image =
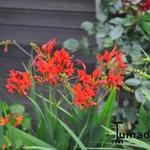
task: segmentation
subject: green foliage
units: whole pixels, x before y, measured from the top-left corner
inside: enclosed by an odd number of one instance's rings
[[[76,51],[79,47],[79,42],[77,40],[73,39],[69,39],[65,41],[63,45],[64,47],[65,48],[66,48],[70,51]]]
[[[150,112],[146,111],[142,105],[140,108],[138,120],[139,124],[138,122],[138,130],[141,132],[147,132],[149,130],[150,126]]]
[[[96,9],[95,10],[96,12],[95,21],[91,22],[92,21],[85,21],[81,24],[81,28],[85,30],[89,36],[87,37],[95,35],[98,49],[94,49],[95,53],[96,53],[105,48],[111,48],[116,41],[120,48],[124,50],[124,52],[128,55],[126,56],[134,58],[136,52],[137,54],[137,51],[142,52],[142,48],[148,50],[149,46],[150,46],[149,42],[148,42],[150,38],[149,33],[150,35],[150,13],[149,11],[145,12],[140,12],[139,9],[141,1],[131,2],[131,1],[126,2],[122,0],[95,0]],[[89,48],[85,47],[87,54],[91,55],[92,54],[87,51],[91,50]],[[78,49],[76,46],[75,50],[77,50],[81,51],[83,47],[81,48],[79,45]],[[140,47],[141,48],[137,50],[136,46]],[[90,46],[90,42],[88,45]]]
[[[145,14],[142,19],[141,26],[146,33],[149,34],[150,34],[150,13],[149,12]]]
[[[128,79],[125,81],[127,85],[132,86],[138,86],[142,83],[141,82],[139,79],[133,78],[129,78],[131,79]]]
[[[7,133],[10,138],[11,141],[14,141],[14,143],[16,146],[17,149],[19,147],[23,144],[27,146],[37,146],[52,149],[50,150],[55,150],[57,149],[52,146],[31,135],[18,129],[11,126],[8,126],[8,128]]]
[[[114,104],[116,99],[116,89],[113,89],[110,94],[110,95],[107,100],[105,105],[102,110],[100,114],[99,122],[101,126],[104,126],[110,128],[111,119],[114,108]],[[101,128],[101,132],[100,135],[101,133],[101,138],[103,139],[101,144],[103,145],[106,141],[105,138],[106,138],[106,134],[104,129],[102,130]]]
[[[9,107],[11,113],[17,112],[18,113],[22,115],[25,113],[25,107],[22,105],[18,104],[14,104]]]
[[[122,26],[119,25],[119,26],[114,27],[109,34],[111,39],[114,40],[115,40],[121,37],[123,32],[123,30]]]
[[[6,115],[9,109],[7,104],[4,102],[0,100],[0,105],[1,117],[3,112],[5,116]]]
[[[134,148],[136,149],[139,149],[150,150],[150,146],[148,142],[144,142],[144,141],[133,138],[124,138],[124,143],[122,144],[117,144],[121,147],[124,147],[122,148],[126,150],[129,149],[129,150]],[[116,135],[115,131],[112,130],[108,128],[103,126],[103,127],[108,133],[108,134],[113,136]]]
[[[87,31],[88,34],[91,35],[95,33],[94,31],[95,29],[94,23],[87,21],[86,21],[81,24],[81,28],[82,28],[86,31]]]
[[[28,96],[28,100],[30,100],[34,109],[37,119],[35,120],[38,126],[34,129],[30,130],[31,120],[29,116],[25,115],[25,108],[19,104],[15,104],[9,107],[8,106],[8,111],[14,113],[12,112],[17,112],[25,117],[25,118],[20,129],[17,128],[10,125],[5,126],[5,134],[3,133],[1,134],[5,136],[4,143],[8,146],[14,148],[12,149],[17,149],[22,147],[30,149],[45,149],[49,150],[60,149],[64,150],[71,149],[75,150],[80,149],[85,150],[89,149],[86,147],[100,148],[107,145],[106,143],[110,141],[107,135],[105,135],[105,131],[101,125],[108,127],[110,127],[113,109],[114,109],[114,105],[116,98],[116,91],[117,90],[113,89],[108,96],[104,105],[100,111],[98,106],[92,109],[81,110],[81,109],[75,107],[66,96],[61,93],[64,103],[66,107],[61,106],[61,101],[58,101],[53,93],[53,89],[50,87],[48,87],[49,91],[48,98],[35,90],[33,91],[35,96],[33,97]],[[31,92],[30,95],[34,95]],[[39,100],[41,101],[37,101],[37,97]]]

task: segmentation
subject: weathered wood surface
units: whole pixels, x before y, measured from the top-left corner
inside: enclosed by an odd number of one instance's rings
[[[70,38],[80,39],[85,33],[80,28],[81,22],[89,20],[93,20],[95,15],[94,10],[94,1],[88,0],[46,0],[40,1],[42,0],[12,0],[0,0],[0,40],[6,39],[17,40],[21,44],[26,44],[30,42],[35,42],[42,43],[53,37],[57,38],[60,44],[67,39]]]
[[[44,11],[34,10],[18,9],[16,9],[0,8],[0,24],[15,25],[32,26],[39,27],[37,26],[43,27],[47,27],[70,28],[75,28],[79,29],[82,22],[88,20],[92,20],[94,17],[94,13],[90,12],[80,12],[74,11],[76,12],[56,11],[52,11],[42,10]]]
[[[0,34],[0,39],[2,40],[6,39],[5,40],[9,39],[10,40],[15,40],[20,44],[28,44],[31,42],[42,43],[47,41],[51,38],[56,38],[58,42],[58,44],[62,43],[65,40],[69,38],[72,38],[79,39],[84,35],[85,35],[83,31],[80,29],[71,29],[71,30],[67,28],[61,28],[41,27],[37,27],[37,28],[33,26],[29,27],[25,26],[13,25],[0,25],[0,30],[2,31]]]
[[[6,8],[25,9],[47,10],[65,11],[69,11],[84,12],[94,12],[94,0],[31,0],[0,0],[0,8]]]

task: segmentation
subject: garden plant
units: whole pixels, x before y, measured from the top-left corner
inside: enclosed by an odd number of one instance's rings
[[[20,95],[20,102],[23,98],[31,104],[30,108],[34,113],[27,112],[25,106],[14,102],[12,105],[6,103],[4,98],[0,100],[0,149],[5,150],[31,149],[40,150],[98,150],[108,149],[111,150],[136,150],[141,149],[150,150],[150,57],[149,53],[150,27],[150,0],[96,0],[96,18],[94,22],[86,21],[80,26],[85,29],[90,36],[95,36],[97,45],[95,50],[95,46],[91,46],[87,36],[80,41],[74,39],[70,39],[64,42],[63,48],[57,49],[57,39],[51,39],[47,42],[41,45],[32,43],[30,45],[32,49],[31,54],[19,46],[16,41],[1,41],[0,45],[4,47],[4,52],[9,53],[9,45],[15,45],[30,58],[28,62],[23,64],[23,71],[13,69],[8,70],[8,75],[6,81],[6,89],[9,95]],[[88,71],[87,65],[81,59],[74,59],[73,52],[81,50],[88,54],[93,54],[96,63],[93,70]],[[118,121],[118,126],[115,125]],[[120,137],[116,139],[119,135],[120,132]]]

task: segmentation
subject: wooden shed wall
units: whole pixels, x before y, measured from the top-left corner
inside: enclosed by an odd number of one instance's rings
[[[52,37],[56,37],[61,44],[65,39],[70,38],[74,38],[79,39],[85,33],[80,28],[81,22],[88,20],[92,20],[94,17],[94,1],[90,0],[31,0],[0,0],[0,39],[14,39],[18,41],[22,44],[25,44],[29,42],[43,42],[47,40]]]

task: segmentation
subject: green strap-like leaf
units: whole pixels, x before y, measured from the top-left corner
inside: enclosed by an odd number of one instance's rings
[[[147,32],[147,34],[150,34],[150,23],[148,22],[143,21],[141,24],[141,25],[145,32]]]
[[[112,114],[114,106],[114,103],[116,99],[116,89],[112,89],[112,90],[103,108],[100,115],[100,125],[102,126],[109,127],[110,125]],[[103,129],[101,130],[102,144],[103,144],[106,137],[105,130]]]
[[[48,148],[51,150],[57,150],[56,148],[52,146],[37,138],[27,133],[16,128],[12,126],[8,126],[8,130],[7,132],[8,136],[13,136],[14,139],[18,139],[22,141],[24,145],[31,146],[37,146],[41,147]]]
[[[56,116],[49,111],[50,114],[60,123],[63,127],[72,137],[77,143],[81,149],[82,150],[87,150],[87,149],[80,139],[79,140],[79,136],[78,138],[75,133],[62,121]]]
[[[26,150],[28,149],[29,150],[53,150],[50,148],[48,148],[36,146],[27,146],[25,147],[22,148]]]

